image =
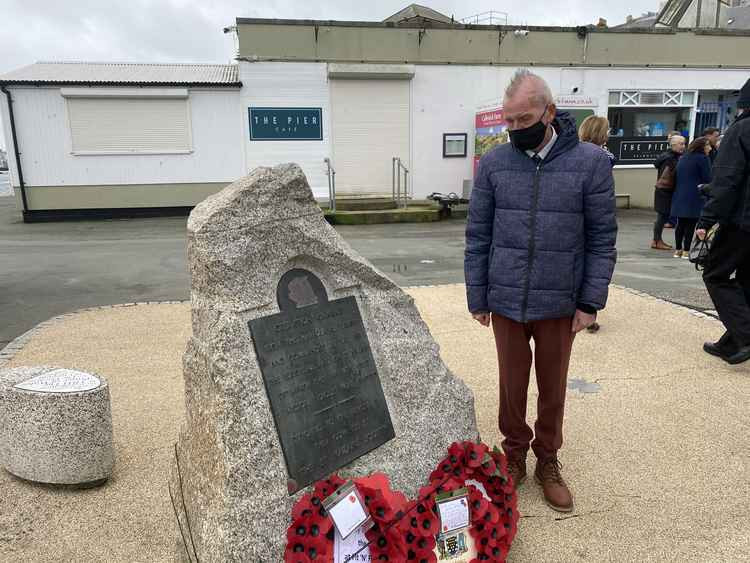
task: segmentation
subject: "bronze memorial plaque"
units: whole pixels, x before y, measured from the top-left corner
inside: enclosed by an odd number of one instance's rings
[[[395,437],[394,431],[365,328],[355,297],[350,297],[329,301],[322,282],[310,271],[295,268],[285,274],[278,283],[277,298],[281,313],[248,321],[249,326],[288,470],[290,494],[330,474]]]

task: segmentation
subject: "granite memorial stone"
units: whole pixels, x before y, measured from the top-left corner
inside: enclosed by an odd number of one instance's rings
[[[184,358],[186,419],[179,436],[169,487],[177,520],[177,557],[185,561],[282,561],[292,506],[306,484],[335,470],[343,477],[363,476],[379,470],[389,475],[393,487],[413,498],[452,441],[478,438],[472,392],[440,361],[439,350],[410,297],[348,246],[325,220],[300,168],[292,164],[258,169],[196,206],[188,220],[188,258],[191,277],[192,331]]]
[[[0,371],[0,464],[11,473],[24,479],[42,483],[87,486],[103,483],[111,474],[114,460],[109,389],[106,381],[101,377],[80,371],[50,367],[21,367]]]

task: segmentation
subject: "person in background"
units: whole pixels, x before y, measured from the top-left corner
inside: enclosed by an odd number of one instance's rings
[[[721,136],[721,132],[720,129],[713,127],[709,127],[703,130],[702,136],[708,139],[711,148],[708,155],[712,165],[715,160],[718,153],[719,140]]]
[[[579,128],[578,134],[581,141],[591,143],[601,148],[607,155],[610,160],[611,165],[614,166],[616,158],[608,149],[606,145],[609,139],[609,133],[610,127],[608,119],[606,117],[590,115],[583,120]]]
[[[677,217],[671,216],[668,221],[664,226],[664,228],[673,229],[677,223]],[[675,130],[671,130],[667,135],[667,142],[669,143],[672,137],[682,135],[681,131]]]
[[[672,250],[672,247],[663,241],[663,231],[665,224],[669,221],[675,184],[675,176],[678,160],[685,150],[685,138],[679,135],[673,135],[670,139],[670,150],[660,155],[654,163],[658,171],[654,197],[654,208],[657,214],[657,218],[654,227],[651,248],[661,250]]]
[[[674,257],[687,259],[698,219],[701,215],[704,202],[699,186],[703,184],[708,184],[711,180],[711,165],[709,155],[712,148],[708,137],[701,137],[691,142],[686,152],[678,161],[676,171],[676,186],[672,201],[671,214],[678,217],[677,227],[675,231],[676,247]]]
[[[737,107],[741,112],[725,135],[713,169],[713,177],[709,190],[709,199],[703,209],[696,234],[701,239],[705,238],[708,230],[718,223],[719,229],[708,256],[703,278],[720,319],[726,328],[724,335],[716,343],[706,342],[703,349],[708,353],[719,357],[730,364],[737,364],[750,360],[750,79],[740,91]]]
[[[579,139],[583,142],[591,143],[602,148],[610,160],[611,165],[614,167],[616,158],[608,149],[606,145],[609,139],[610,124],[607,118],[602,116],[597,116],[591,115],[584,119],[579,128]],[[587,332],[592,333],[598,332],[601,327],[598,322],[595,322],[587,328]]]

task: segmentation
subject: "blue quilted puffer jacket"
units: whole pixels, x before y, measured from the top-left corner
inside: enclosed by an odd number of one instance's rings
[[[471,312],[494,312],[518,322],[523,322],[572,316],[577,308],[595,310],[604,309],[616,260],[616,241],[615,192],[610,160],[601,148],[578,140],[575,121],[568,113],[558,112],[553,124],[559,136],[547,157],[537,165],[528,155],[508,143],[497,147],[482,157],[471,196],[466,236],[465,267],[468,307]]]

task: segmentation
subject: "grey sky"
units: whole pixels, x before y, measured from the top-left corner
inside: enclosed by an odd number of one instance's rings
[[[131,0],[127,2],[107,0],[0,0],[0,74],[37,61],[64,60],[157,62],[229,62],[232,55],[231,37],[223,35],[222,29],[239,17],[357,20],[382,20],[410,3],[405,0],[383,0],[376,2],[341,0],[252,0]],[[536,25],[578,25],[594,23],[602,16],[612,25],[623,22],[628,14],[635,15],[658,8],[659,0],[632,0],[628,2],[604,2],[592,0],[542,0],[531,3],[483,0],[425,0],[418,2],[458,19],[489,10],[509,12],[509,23]],[[7,145],[0,133],[0,148]]]

